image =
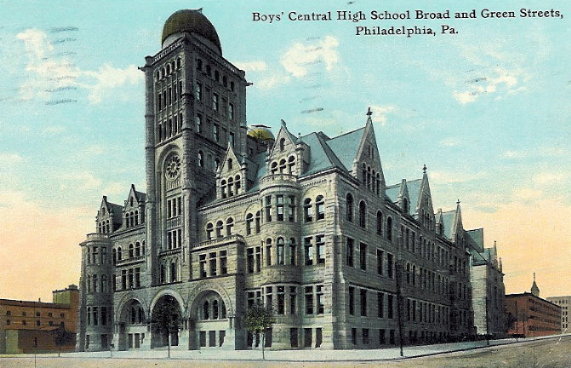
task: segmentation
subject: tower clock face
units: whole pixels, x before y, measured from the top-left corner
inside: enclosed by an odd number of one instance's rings
[[[166,178],[172,180],[178,177],[180,174],[181,161],[178,155],[172,155],[167,159],[165,167],[165,174]]]

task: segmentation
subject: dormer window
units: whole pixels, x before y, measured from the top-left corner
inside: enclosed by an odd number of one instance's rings
[[[233,163],[232,159],[228,159],[227,162],[228,170],[232,170],[233,167]]]
[[[280,151],[284,151],[285,147],[285,138],[281,138],[283,139],[280,139],[279,143],[279,147]]]

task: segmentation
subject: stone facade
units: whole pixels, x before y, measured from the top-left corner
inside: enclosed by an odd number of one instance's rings
[[[561,333],[569,333],[569,312],[571,304],[571,296],[556,296],[554,297],[549,297],[545,299],[561,307]]]
[[[273,307],[275,322],[265,343],[272,349],[326,348],[330,349],[373,348],[397,344],[402,333],[403,343],[412,344],[460,338],[475,334],[471,297],[469,236],[462,226],[460,203],[453,212],[434,211],[426,167],[420,179],[386,186],[370,113],[363,127],[332,139],[321,132],[296,137],[290,133],[284,121],[276,136],[261,126],[249,132],[246,126],[246,74],[224,59],[215,29],[201,12],[187,10],[174,13],[164,25],[162,49],[141,67],[146,79],[146,194],[132,187],[123,205],[112,204],[104,196],[96,218],[97,231],[82,242],[81,321],[78,350],[133,349],[149,349],[169,344],[185,349],[242,349],[259,346],[261,340],[244,329],[244,318],[249,305],[260,302]],[[175,332],[159,328],[160,311],[167,309],[181,322]]]

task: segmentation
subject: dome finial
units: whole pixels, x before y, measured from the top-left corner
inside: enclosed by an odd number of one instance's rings
[[[427,172],[427,167],[425,163],[423,166],[423,174],[426,174]]]

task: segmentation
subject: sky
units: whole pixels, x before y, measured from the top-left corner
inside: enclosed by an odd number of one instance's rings
[[[80,242],[95,229],[95,216],[103,194],[119,205],[126,199],[131,183],[144,192],[144,76],[136,67],[144,65],[144,57],[159,52],[163,22],[177,9],[200,8],[218,30],[224,57],[245,71],[248,82],[247,124],[268,124],[276,133],[283,118],[293,134],[322,131],[331,137],[363,126],[370,106],[385,176],[388,185],[421,177],[423,164],[427,166],[435,209],[452,210],[460,199],[465,229],[484,228],[486,246],[496,243],[502,260],[507,294],[529,291],[535,271],[542,296],[571,295],[570,271],[571,267],[571,144],[570,2],[555,1],[468,1],[298,1],[96,1],[0,1],[0,289],[0,298],[51,300],[51,291],[80,281]],[[357,27],[414,28],[434,30],[435,34],[368,36],[356,35]],[[289,20],[290,15],[332,12],[332,20],[318,21]],[[362,11],[367,19],[357,22],[336,20],[337,10]],[[372,19],[372,12],[404,13],[409,10],[412,20]],[[520,8],[535,10],[559,11],[558,17],[520,17]],[[482,18],[481,10],[488,8],[492,11],[515,11],[516,18]],[[451,19],[414,19],[418,10],[442,14],[449,8]],[[454,19],[454,13],[474,11],[476,19]],[[440,33],[443,25],[454,28],[455,33]],[[266,21],[254,21],[256,12]]]

